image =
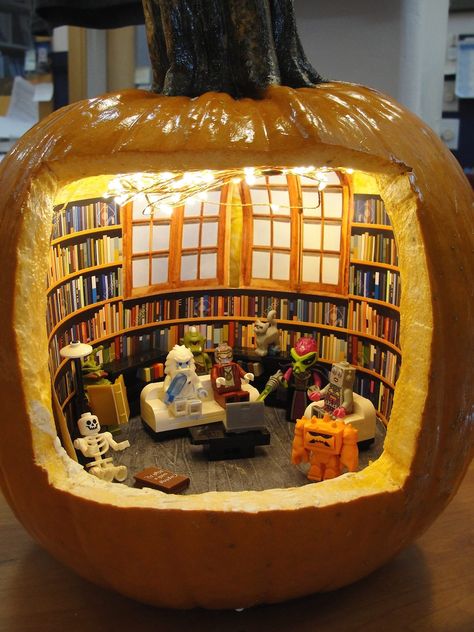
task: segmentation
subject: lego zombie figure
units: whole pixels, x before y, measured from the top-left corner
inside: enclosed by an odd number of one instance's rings
[[[325,400],[321,410],[322,417],[323,411],[329,413],[332,417],[342,418],[353,412],[353,386],[355,378],[355,369],[346,361],[341,361],[332,365],[328,383],[324,388],[319,390],[316,386],[308,390],[308,396],[311,401],[316,401]],[[317,412],[318,408],[313,408]]]
[[[196,373],[194,359],[193,355],[190,349],[183,345],[175,345],[172,350],[168,353],[165,364],[164,397],[164,403],[167,405],[174,416],[185,416],[185,415],[197,417],[201,415],[202,411],[202,404],[201,400],[207,397],[208,393],[202,386],[199,378]]]
[[[308,480],[319,481],[334,478],[342,474],[344,465],[351,472],[357,471],[358,464],[357,430],[350,425],[338,420],[333,420],[327,412],[322,419],[315,417],[298,419],[295,426],[295,433],[292,448],[291,460],[294,465],[303,462],[310,462],[310,468],[307,475]]]
[[[209,355],[204,350],[206,339],[195,327],[190,327],[183,337],[182,342],[188,349],[190,349],[194,357],[196,373],[200,375],[208,374],[212,366],[212,362]]]
[[[254,374],[244,371],[240,365],[233,361],[233,349],[226,343],[222,343],[217,346],[214,354],[216,363],[211,370],[211,381],[214,392],[214,398],[224,409],[228,402],[249,401],[249,392],[242,389],[242,380],[251,381],[254,379]]]
[[[90,474],[111,483],[114,479],[120,482],[124,481],[127,476],[127,470],[126,466],[122,465],[115,466],[111,457],[102,458],[111,448],[115,451],[121,451],[131,446],[129,441],[116,442],[113,438],[110,432],[100,432],[101,428],[97,417],[88,412],[82,414],[78,422],[78,427],[82,437],[75,440],[74,445],[75,449],[80,451],[86,457],[93,458],[94,460],[86,464]]]

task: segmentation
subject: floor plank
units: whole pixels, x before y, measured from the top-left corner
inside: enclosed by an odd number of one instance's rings
[[[271,434],[271,445],[257,448],[254,458],[234,459],[214,462],[207,459],[202,446],[192,446],[187,435],[179,437],[156,441],[145,431],[139,417],[132,418],[127,429],[121,434],[120,438],[127,438],[132,446],[122,452],[110,453],[115,463],[126,465],[128,469],[128,476],[124,484],[134,485],[133,474],[149,466],[157,466],[189,477],[191,482],[189,487],[184,493],[200,493],[208,491],[232,491],[259,490],[300,486],[308,483],[305,472],[307,466],[295,466],[290,463],[291,445],[294,434],[294,424],[286,422],[284,410],[266,406],[265,411],[265,423]],[[385,433],[384,426],[380,423],[377,427],[376,439],[370,449],[360,452],[360,469],[366,466],[369,460],[375,460],[382,452]]]

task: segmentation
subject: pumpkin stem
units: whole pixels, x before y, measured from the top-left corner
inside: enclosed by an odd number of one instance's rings
[[[267,86],[280,84],[292,87],[311,87],[323,81],[307,60],[298,35],[292,0],[143,0],[148,43],[153,72],[153,91],[169,95],[181,95],[193,97],[208,91],[224,91],[235,97],[260,97]]]

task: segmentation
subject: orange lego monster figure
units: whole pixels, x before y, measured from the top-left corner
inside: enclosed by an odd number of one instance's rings
[[[310,468],[307,475],[308,480],[319,481],[334,478],[342,474],[344,465],[350,472],[357,471],[358,464],[357,430],[342,421],[332,419],[328,413],[322,419],[314,417],[310,419],[304,418],[298,419],[295,426],[295,433],[292,448],[291,460],[293,464],[310,461]]]

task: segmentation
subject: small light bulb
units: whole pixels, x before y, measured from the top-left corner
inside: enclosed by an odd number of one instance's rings
[[[278,204],[272,203],[270,206],[271,210],[275,213],[279,211],[280,210],[280,206]]]

